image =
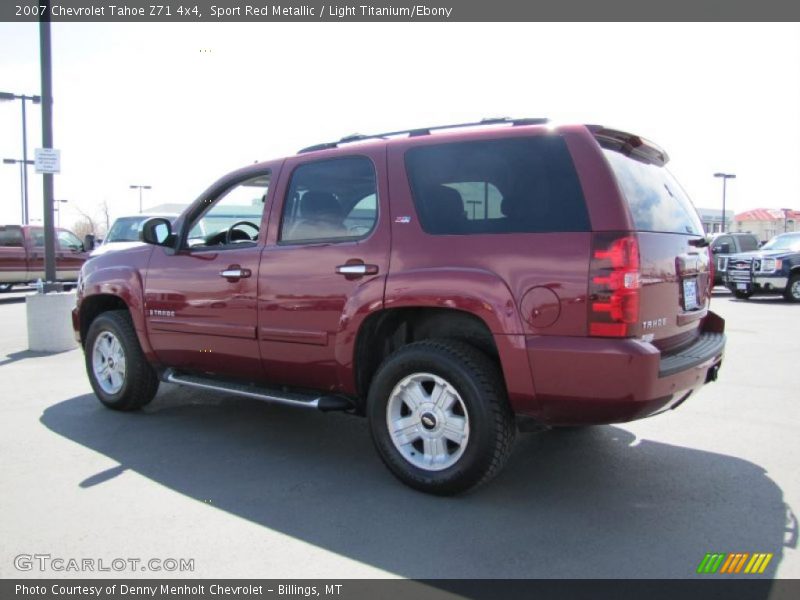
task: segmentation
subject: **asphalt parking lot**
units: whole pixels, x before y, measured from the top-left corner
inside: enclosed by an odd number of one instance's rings
[[[13,559],[22,553],[111,561],[116,558],[194,559],[194,572],[99,572],[89,576],[315,578],[409,577],[421,578],[692,577],[706,552],[774,552],[765,577],[800,578],[797,514],[800,503],[800,394],[797,386],[800,351],[800,307],[777,298],[736,301],[723,291],[715,295],[713,308],[727,320],[728,350],[719,379],[676,411],[631,424],[521,435],[508,466],[493,483],[461,498],[434,498],[409,490],[394,480],[373,451],[365,421],[344,415],[309,412],[216,394],[191,392],[163,384],[156,401],[139,414],[118,414],[103,408],[92,395],[79,349],[51,356],[27,352],[24,293],[0,294],[0,577],[80,577],[86,573],[17,571]]]

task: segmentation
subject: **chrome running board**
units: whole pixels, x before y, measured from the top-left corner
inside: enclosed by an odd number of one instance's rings
[[[161,379],[166,382],[201,389],[231,394],[255,399],[267,402],[307,408],[317,409],[324,412],[333,411],[342,411],[354,408],[353,402],[343,396],[308,394],[227,381],[222,381],[209,377],[191,374],[180,373],[173,369],[167,369],[163,374]]]

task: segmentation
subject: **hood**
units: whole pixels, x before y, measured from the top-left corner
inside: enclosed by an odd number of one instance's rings
[[[111,252],[125,250],[131,248],[139,247],[146,244],[143,242],[134,241],[136,242],[110,242],[104,243],[97,247],[90,253],[90,257],[99,256]]]
[[[750,260],[758,258],[780,258],[794,253],[788,250],[759,250],[729,255],[728,260],[733,261],[737,259],[741,259]]]

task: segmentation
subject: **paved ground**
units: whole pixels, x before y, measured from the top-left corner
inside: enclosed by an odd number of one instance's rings
[[[19,573],[12,564],[18,554],[46,553],[63,558],[194,558],[196,571],[185,575],[204,577],[691,577],[705,552],[774,552],[768,576],[800,578],[797,521],[792,512],[800,507],[798,357],[800,353],[800,306],[771,299],[740,302],[723,293],[715,297],[715,309],[728,320],[729,350],[720,379],[677,411],[633,424],[522,436],[507,468],[490,486],[456,499],[433,498],[405,489],[388,474],[373,451],[364,421],[341,415],[325,415],[164,386],[153,404],[140,414],[118,414],[101,407],[91,393],[78,350],[52,356],[26,352],[25,307],[17,294],[0,296],[0,577],[44,576],[39,572]],[[126,572],[128,576],[161,574]]]

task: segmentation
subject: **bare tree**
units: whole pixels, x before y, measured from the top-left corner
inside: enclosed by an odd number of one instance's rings
[[[89,233],[96,236],[98,229],[98,224],[94,218],[75,204],[71,207],[80,214],[80,217],[73,226],[73,231],[82,238],[85,234]],[[79,234],[79,228],[81,231]]]
[[[89,217],[83,216],[73,223],[71,229],[82,241],[87,234],[97,235],[95,233],[96,229],[94,224]]]
[[[110,213],[107,199],[104,199],[99,208],[101,215],[101,217],[104,222],[105,227],[104,236],[110,228]]]

